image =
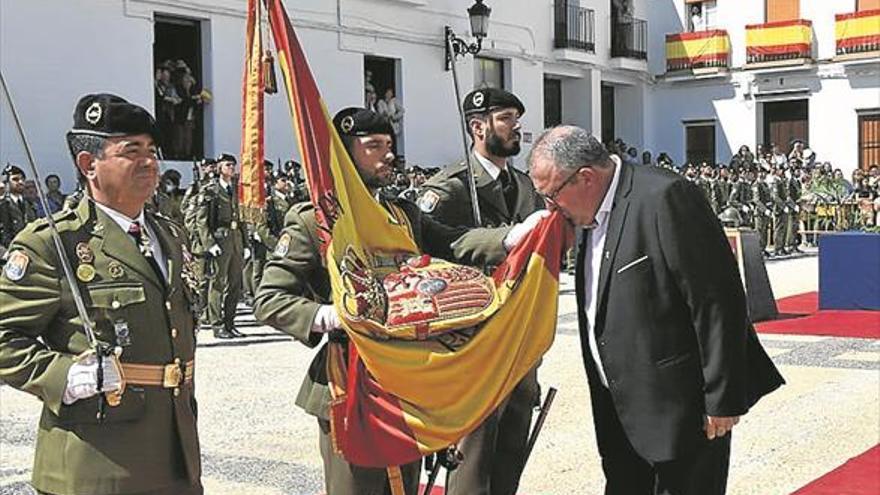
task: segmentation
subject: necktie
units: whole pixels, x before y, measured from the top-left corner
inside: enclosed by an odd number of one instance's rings
[[[505,168],[506,169],[501,170],[499,177],[502,185],[502,190],[509,215],[513,216],[516,207],[517,193],[516,183],[509,170]]]
[[[152,252],[150,240],[147,235],[144,235],[143,229],[139,222],[135,221],[129,226],[128,233],[134,240],[140,252],[146,259],[148,263],[154,271],[160,281],[164,284],[165,282],[165,278]]]

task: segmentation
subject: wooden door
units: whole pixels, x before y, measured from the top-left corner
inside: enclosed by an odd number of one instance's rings
[[[857,11],[880,10],[880,0],[858,0],[857,5]]]
[[[764,144],[774,143],[779,145],[781,151],[787,154],[790,150],[792,141],[799,140],[809,143],[808,109],[808,100],[791,100],[793,101],[769,102],[764,104]]]
[[[685,129],[686,131],[686,160],[690,163],[699,166],[704,162],[714,167],[716,165],[715,144],[715,123],[708,123],[697,125],[687,125]]]
[[[861,115],[858,117],[859,133],[859,168],[866,170],[873,165],[880,165],[880,114],[873,114],[871,115]]]

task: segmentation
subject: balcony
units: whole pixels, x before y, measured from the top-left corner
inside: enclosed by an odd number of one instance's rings
[[[746,26],[747,63],[746,68],[774,67],[779,66],[802,65],[812,61],[812,22],[808,20],[792,20]]]
[[[871,10],[835,15],[836,59],[841,60],[848,60],[880,57],[880,10]]]
[[[716,73],[729,67],[730,44],[727,30],[711,30],[706,31],[671,34],[666,34],[666,50],[667,72],[691,71],[695,73]]]
[[[571,49],[594,53],[595,49],[595,11],[571,4],[566,0],[556,0],[554,8],[554,24],[555,28],[554,49]]]
[[[621,18],[612,20],[611,43],[611,54],[612,58],[626,58],[647,61],[647,45],[648,41],[647,34],[647,21],[633,18]]]

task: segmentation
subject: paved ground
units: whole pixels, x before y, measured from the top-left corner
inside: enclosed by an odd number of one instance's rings
[[[211,336],[200,336],[197,393],[200,403],[200,428],[204,457],[204,481],[208,495],[310,495],[322,493],[321,468],[313,420],[294,407],[293,399],[313,352],[268,328],[257,326],[250,315],[242,314],[238,323],[249,338],[236,341],[215,341]],[[880,342],[871,340],[775,335],[761,338],[789,383],[756,406],[735,431],[729,493],[747,495],[787,494],[880,442]],[[541,368],[541,383],[559,388],[555,405],[524,476],[522,494],[600,494],[603,482],[595,447],[587,390],[579,350],[572,279],[565,277],[557,337]],[[40,406],[35,398],[0,385],[0,495],[30,494],[27,484],[33,452],[34,430]],[[769,262],[768,269],[777,298],[817,289],[817,258],[810,256]]]

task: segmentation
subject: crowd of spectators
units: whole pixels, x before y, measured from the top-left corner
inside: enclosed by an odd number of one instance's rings
[[[161,146],[167,158],[183,160],[194,160],[201,152],[195,142],[194,137],[202,115],[201,108],[211,100],[211,94],[200,86],[188,64],[182,60],[166,60],[155,69],[154,94],[156,106],[156,117],[161,133]]]

